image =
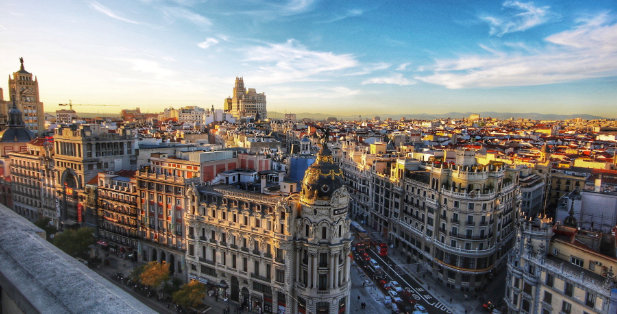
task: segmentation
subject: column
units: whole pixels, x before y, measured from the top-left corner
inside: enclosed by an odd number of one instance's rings
[[[334,255],[331,251],[329,254],[329,268],[328,283],[328,287],[329,289],[333,289],[334,287],[334,270],[335,268]]]
[[[317,288],[318,286],[318,253],[314,253],[313,256],[313,268],[312,270],[313,274],[313,279],[312,288]]]
[[[296,277],[295,275],[296,281],[299,281],[302,265],[301,256],[301,250],[303,249],[299,249],[297,250],[296,251],[296,263],[295,261],[296,268],[295,273],[296,271]]]
[[[334,287],[332,288],[337,288],[340,286],[339,281],[338,271],[339,267],[338,262],[340,253],[336,253],[335,256],[334,261],[335,259],[334,275],[333,273],[334,279]]]

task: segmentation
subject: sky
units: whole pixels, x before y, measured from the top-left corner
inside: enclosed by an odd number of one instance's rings
[[[246,85],[266,94],[269,111],[340,114],[397,114],[498,111],[596,115],[617,118],[617,0],[574,1],[444,1],[286,0],[270,1],[244,0],[135,0],[131,1],[75,0],[34,1],[24,0],[2,0],[0,4],[0,73],[8,75],[19,69],[19,57],[24,57],[26,69],[38,77],[41,98],[47,111],[55,111],[60,103],[74,102],[77,112],[118,112],[122,109],[140,107],[143,112],[157,112],[166,107],[192,105],[221,108],[224,98],[231,95],[235,76],[242,76]],[[7,82],[0,82],[8,99]]]

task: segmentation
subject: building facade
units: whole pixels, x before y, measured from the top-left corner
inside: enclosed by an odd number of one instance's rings
[[[242,77],[236,77],[235,84],[233,90],[233,96],[225,99],[224,104],[224,111],[229,112],[236,118],[250,117],[254,118],[265,119],[267,118],[266,100],[266,96],[263,92],[258,94],[254,88],[250,88],[246,89]]]
[[[170,266],[170,271],[174,276],[186,280],[185,262],[186,240],[184,211],[187,207],[187,201],[185,195],[187,187],[192,183],[198,183],[200,172],[199,163],[176,158],[162,154],[151,154],[150,165],[141,169],[136,173],[137,187],[137,204],[140,226],[140,238],[138,256],[140,261],[166,261]]]
[[[100,171],[118,171],[124,169],[134,169],[136,164],[135,135],[132,130],[121,128],[112,133],[98,125],[83,124],[77,125],[61,126],[54,130],[54,161],[56,196],[63,223],[70,225],[75,224],[81,224],[84,220],[84,207],[86,199],[85,187],[88,182],[96,177]],[[93,211],[92,216],[97,215]]]
[[[617,309],[617,291],[614,272],[617,268],[617,262],[614,249],[615,237],[578,229],[574,219],[570,219],[571,225],[554,225],[550,219],[536,217],[532,219],[521,219],[516,244],[509,257],[508,262],[505,299],[509,313],[540,313],[544,314],[555,313],[615,313]],[[613,246],[611,255],[602,251],[601,243],[606,241]]]
[[[27,152],[9,154],[10,160],[11,174],[13,205],[13,209],[21,215],[32,221],[35,221],[40,218],[49,218],[51,223],[57,227],[59,224],[59,214],[56,209],[55,198],[55,191],[53,165],[53,141],[49,138],[38,138],[27,144]]]
[[[316,161],[306,172],[301,193],[285,197],[248,192],[225,186],[189,188],[188,197],[187,229],[188,243],[187,258],[189,278],[206,282],[219,288],[219,293],[229,297],[234,302],[247,306],[254,311],[262,310],[266,313],[349,313],[350,269],[350,253],[351,237],[347,215],[349,196],[343,181],[343,173],[335,163],[325,143]]]
[[[23,58],[20,58],[20,68],[18,71],[14,72],[12,78],[9,75],[8,88],[12,101],[14,99],[18,109],[19,109],[22,114],[22,120],[24,121],[26,128],[36,134],[40,134],[45,131],[45,124],[43,103],[39,100],[39,94],[38,79],[29,72],[25,70]],[[0,112],[0,114],[8,114],[5,112]]]
[[[114,243],[122,248],[134,250],[138,249],[139,235],[139,217],[137,205],[137,182],[135,176],[135,171],[128,171],[125,170],[114,173],[99,173],[97,183],[97,205],[99,222],[98,223],[99,237]]]

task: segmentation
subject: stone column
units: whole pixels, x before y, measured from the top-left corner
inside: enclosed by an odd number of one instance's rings
[[[317,252],[313,254],[313,260],[312,275],[313,277],[312,288],[317,288],[318,286],[318,254]]]

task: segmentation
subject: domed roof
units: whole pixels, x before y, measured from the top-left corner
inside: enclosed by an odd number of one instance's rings
[[[13,95],[13,104],[12,108],[8,112],[9,117],[8,128],[0,132],[0,142],[6,143],[9,142],[29,142],[34,138],[34,134],[29,130],[25,126],[22,119],[21,113],[16,106],[15,102],[15,98]]]
[[[301,139],[300,141],[303,142],[310,142],[310,140],[305,134]]]
[[[327,201],[331,199],[333,193],[344,185],[343,176],[343,172],[335,162],[325,140],[322,143],[322,147],[316,158],[316,160],[306,171],[303,179],[301,195],[303,201],[313,203],[317,200]]]

